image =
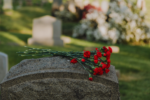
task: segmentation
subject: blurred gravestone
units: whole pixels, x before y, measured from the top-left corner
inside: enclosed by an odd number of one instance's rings
[[[107,1],[102,1],[101,5],[102,11],[106,14],[109,8],[109,2]]]
[[[56,45],[57,46],[63,46],[63,42],[60,38],[62,29],[61,31],[61,21],[57,19],[54,17],[52,17],[47,15],[39,18],[34,19],[33,22],[33,37],[29,39],[28,40],[28,44],[30,45],[34,44],[38,44],[50,46]]]
[[[3,9],[12,9],[13,8],[12,4],[12,0],[3,0]]]
[[[52,13],[51,11],[53,17],[54,15],[55,17],[55,11],[59,11],[62,4],[62,0],[53,0],[52,9]]]
[[[6,75],[8,71],[8,56],[4,53],[0,52],[0,84]]]

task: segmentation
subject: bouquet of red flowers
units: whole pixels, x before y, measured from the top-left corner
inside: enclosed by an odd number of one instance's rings
[[[97,48],[95,48],[95,51],[85,51],[85,50],[82,52],[67,52],[57,51],[53,51],[49,49],[44,49],[34,48],[26,47],[29,49],[23,52],[16,52],[21,56],[59,56],[68,57],[71,61],[69,62],[74,64],[77,63],[77,62],[81,64],[84,69],[89,73],[89,80],[91,81],[93,80],[92,75],[92,74],[95,75],[102,75],[104,72],[107,73],[111,70],[109,70],[110,64],[110,56],[112,52],[112,48],[110,47],[106,48],[104,45],[104,47],[99,49]],[[89,68],[86,68],[85,65],[89,66]]]

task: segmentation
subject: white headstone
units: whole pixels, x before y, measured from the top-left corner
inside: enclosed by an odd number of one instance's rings
[[[12,0],[3,0],[3,9],[12,9],[13,8],[12,4]]]
[[[101,6],[102,11],[106,14],[109,8],[109,2],[107,1],[102,1]]]
[[[8,72],[8,56],[4,53],[0,52],[0,84]]]
[[[30,45],[34,44],[38,44],[50,46],[63,46],[63,42],[60,38],[62,30],[61,29],[62,25],[61,27],[61,20],[59,20],[54,17],[52,17],[48,15],[44,16],[39,18],[37,18],[33,20],[33,37],[29,39],[28,40],[28,44]]]

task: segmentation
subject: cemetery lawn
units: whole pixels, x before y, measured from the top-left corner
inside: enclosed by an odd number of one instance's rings
[[[118,53],[113,53],[111,57],[111,62],[115,67],[121,71],[121,75],[119,79],[119,85],[121,96],[121,100],[149,100],[150,96],[150,90],[149,86],[150,80],[150,45],[137,46],[129,45],[115,45],[113,46],[117,46],[120,48],[120,52]],[[21,57],[16,54],[16,52],[20,51],[24,51],[26,48],[22,47],[25,46],[27,43],[27,39],[32,36],[29,34],[25,34],[15,33],[0,31],[0,52],[4,52],[4,53],[8,54],[9,60],[9,69],[24,59],[38,58],[40,57]],[[108,44],[96,42],[90,42],[88,41],[71,38],[71,43],[67,44],[66,43],[64,47],[59,47],[55,46],[51,47],[45,46],[30,46],[32,47],[41,48],[45,48],[60,51],[82,51],[86,48],[84,47],[97,47],[108,46]]]

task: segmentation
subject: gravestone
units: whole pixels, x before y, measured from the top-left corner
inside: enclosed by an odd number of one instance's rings
[[[93,76],[93,81],[89,81],[88,78],[88,74],[84,69],[79,63],[74,64],[70,63],[69,59],[57,56],[53,57],[49,57],[34,59],[27,59],[22,61],[18,64],[12,67],[7,75],[7,76],[0,85],[1,86],[1,90],[2,100],[55,100],[119,100],[119,94],[120,96],[118,81],[115,70],[115,67],[111,65],[109,69],[111,70],[108,74],[104,74],[100,76]]]
[[[4,53],[0,52],[0,84],[8,72],[8,56]]]
[[[3,7],[4,11],[6,9],[12,9],[13,8],[12,4],[12,0],[3,0]]]
[[[55,18],[48,15],[44,16],[39,18],[37,18],[33,20],[33,37],[29,39],[28,38],[28,43],[29,45],[36,44],[42,45],[53,46],[63,46],[63,42],[60,38],[62,30],[61,29],[61,21]]]

